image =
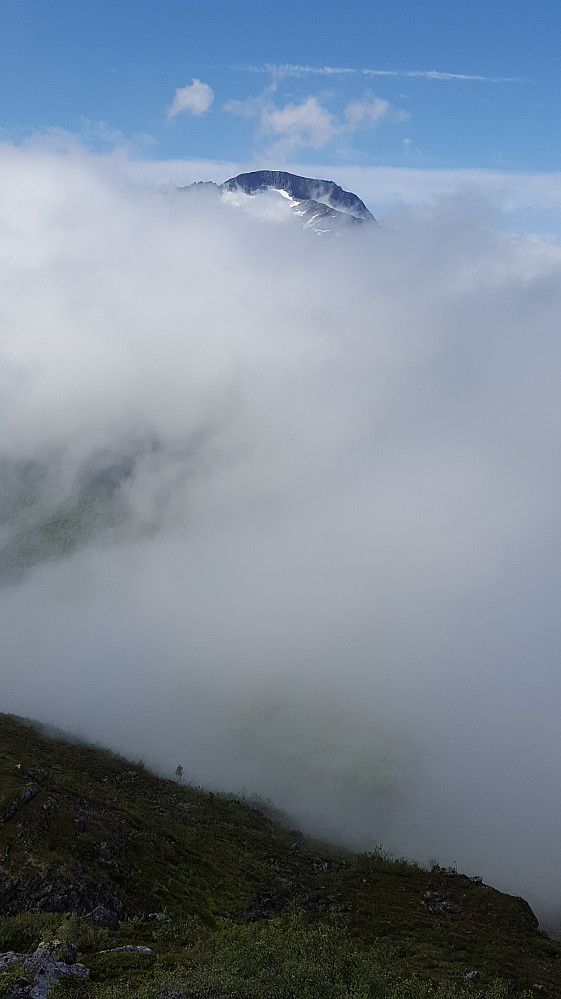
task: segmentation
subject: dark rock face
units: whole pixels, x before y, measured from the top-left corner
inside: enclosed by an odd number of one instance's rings
[[[52,864],[44,874],[38,874],[29,881],[22,892],[20,886],[18,908],[57,913],[76,912],[81,915],[85,915],[101,907],[113,913],[118,920],[123,914],[123,904],[110,884],[106,882],[94,882],[84,878],[79,865],[72,874],[60,870]]]
[[[332,181],[310,179],[282,171],[264,170],[241,174],[224,182],[220,189],[224,191],[241,190],[248,195],[271,189],[284,191],[296,200],[317,202],[337,211],[348,214],[363,221],[376,222],[375,218],[357,196],[344,190]]]
[[[317,880],[321,875],[340,872],[345,866],[344,861],[316,856],[302,850],[299,843],[294,843],[291,848],[292,859],[289,866],[279,858],[272,858],[271,865],[276,874],[263,886],[263,890],[253,894],[250,904],[242,914],[246,922],[253,922],[280,914],[287,909],[294,908],[310,913],[325,914],[349,912],[353,907],[339,894],[327,894],[324,886],[319,886]]]
[[[24,996],[28,996],[32,986],[32,981],[28,977],[19,976],[12,985],[10,993],[10,999],[23,999]]]
[[[119,919],[116,913],[104,906],[99,905],[91,912],[85,916],[85,921],[91,924],[96,924],[104,926],[111,930],[116,931],[119,929]]]
[[[2,815],[0,815],[0,825],[4,825],[15,815],[18,810],[35,796],[39,790],[38,786],[34,784],[24,790],[20,796],[5,809]]]

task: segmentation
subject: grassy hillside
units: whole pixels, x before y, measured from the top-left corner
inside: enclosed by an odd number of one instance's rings
[[[167,989],[195,997],[216,996],[362,998],[477,994],[495,996],[523,994],[561,996],[561,946],[540,932],[528,904],[457,873],[438,868],[428,871],[378,853],[361,855],[311,842],[248,803],[154,776],[143,767],[98,748],[47,735],[27,721],[0,714],[0,950],[31,951],[42,938],[62,937],[74,941],[93,976],[86,987],[91,996],[157,994]],[[89,924],[84,917],[100,904],[120,919],[119,930]],[[99,951],[132,944],[150,947],[150,955],[127,952],[99,955]],[[0,973],[0,997],[8,995],[18,968]],[[475,985],[464,977],[476,969],[481,976]],[[153,913],[165,914],[166,919],[148,918]]]

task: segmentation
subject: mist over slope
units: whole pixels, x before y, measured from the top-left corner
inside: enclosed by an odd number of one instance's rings
[[[39,142],[0,148],[0,391],[2,709],[81,731],[171,773],[179,762],[195,782],[266,794],[316,831],[458,866],[527,899],[542,912],[560,900],[558,761],[559,751],[559,480],[561,251],[558,246],[494,232],[489,208],[466,194],[421,215],[404,213],[335,241],[306,240],[300,230],[199,196],[163,195],[125,180],[117,165],[74,146]]]

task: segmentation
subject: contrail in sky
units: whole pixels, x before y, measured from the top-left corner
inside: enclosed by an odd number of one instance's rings
[[[485,75],[453,73],[434,70],[428,70],[358,69],[347,67],[333,67],[329,66],[317,67],[307,65],[289,64],[265,64],[261,66],[249,65],[236,66],[232,68],[236,71],[271,74],[279,76],[330,75],[352,75],[372,77],[418,78],[432,80],[441,80],[448,81],[452,80],[491,83],[519,83],[524,82],[522,78],[512,77],[484,76]]]

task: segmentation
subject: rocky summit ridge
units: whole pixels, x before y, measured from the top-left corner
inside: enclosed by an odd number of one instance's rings
[[[204,189],[209,193],[214,193],[218,197],[240,194],[250,197],[267,193],[276,194],[283,198],[285,211],[299,219],[303,228],[310,229],[317,234],[332,234],[339,235],[351,227],[361,226],[366,223],[377,225],[376,219],[358,196],[343,189],[333,181],[309,178],[278,170],[260,170],[236,175],[219,185],[209,182],[198,182],[179,189],[183,192]]]
[[[352,193],[346,191],[332,181],[307,178],[282,171],[261,170],[237,175],[221,185],[221,191],[239,189],[250,195],[268,189],[283,191],[298,201],[314,200],[340,212],[346,213],[358,219],[374,222],[376,220],[359,197]]]

